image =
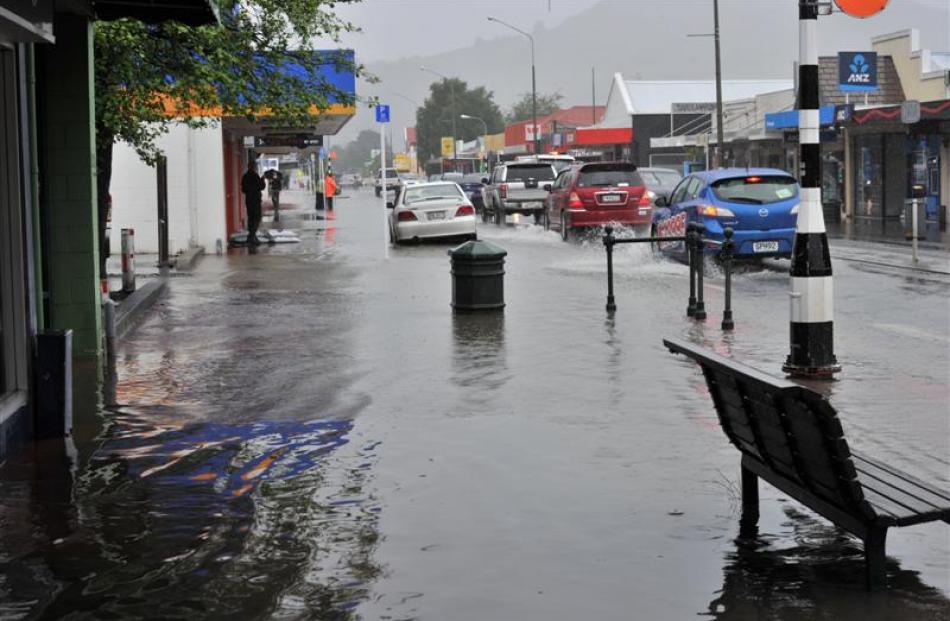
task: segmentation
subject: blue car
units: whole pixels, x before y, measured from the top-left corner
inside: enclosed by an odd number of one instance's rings
[[[479,212],[484,208],[484,204],[482,190],[484,186],[483,179],[488,176],[488,173],[472,173],[464,175],[461,179],[456,180],[474,206]]]
[[[704,237],[716,241],[724,240],[723,230],[727,227],[733,228],[736,255],[740,257],[772,257],[787,258],[791,256],[799,207],[799,187],[794,177],[782,170],[761,168],[734,168],[698,172],[688,175],[675,187],[668,201],[662,197],[657,200],[653,218],[653,235],[659,237],[673,237],[685,235],[687,224],[691,222],[702,223],[706,230]],[[681,242],[660,242],[658,246],[660,251],[685,260],[685,245]],[[711,244],[706,247],[707,253],[718,253],[718,245]]]

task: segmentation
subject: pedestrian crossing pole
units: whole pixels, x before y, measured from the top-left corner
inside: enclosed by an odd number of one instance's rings
[[[829,378],[841,369],[834,354],[833,337],[833,285],[832,268],[821,200],[821,170],[818,61],[816,28],[819,7],[817,0],[799,0],[799,77],[798,81],[800,202],[791,262],[790,323],[790,353],[782,369],[789,375],[810,378]]]

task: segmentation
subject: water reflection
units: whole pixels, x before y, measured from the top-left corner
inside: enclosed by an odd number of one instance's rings
[[[457,313],[453,315],[453,373],[451,377],[452,383],[460,387],[481,389],[466,392],[466,399],[474,402],[483,403],[493,398],[493,393],[506,384],[512,376],[507,364],[505,342],[505,316],[500,311],[489,313]]]
[[[938,590],[921,583],[916,572],[902,569],[892,558],[887,561],[888,588],[886,592],[870,593],[865,590],[864,554],[861,542],[840,529],[786,506],[788,533],[774,534],[760,533],[756,527],[744,524],[732,550],[726,552],[723,587],[701,615],[721,620],[778,619],[824,619],[864,621],[877,618],[892,618],[888,611],[900,611],[900,618],[945,618],[950,603]]]
[[[332,619],[348,619],[379,571],[370,558],[378,537],[376,526],[378,508],[364,484],[374,461],[375,445],[351,446],[352,420],[271,421],[240,424],[152,422],[150,415],[133,409],[113,411],[106,434],[87,467],[78,473],[64,443],[46,445],[42,453],[6,467],[0,487],[0,511],[6,532],[0,547],[3,566],[0,618],[42,615],[53,619],[89,609],[106,618],[146,618],[160,606],[164,617],[225,616],[252,618],[269,614]]]

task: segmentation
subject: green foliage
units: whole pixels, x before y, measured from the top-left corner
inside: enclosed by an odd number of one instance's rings
[[[469,141],[483,135],[483,125],[478,121],[457,118],[460,115],[464,114],[482,119],[486,123],[489,134],[500,132],[504,127],[504,121],[500,110],[493,100],[494,94],[483,87],[469,89],[466,82],[457,78],[452,78],[431,84],[430,93],[423,106],[416,111],[416,126],[419,161],[423,163],[434,157],[439,158],[441,154],[441,137],[452,135],[452,115],[456,115],[456,124],[457,139]]]
[[[176,121],[200,128],[215,121],[201,115],[201,111],[220,107],[226,115],[250,117],[267,109],[275,119],[292,124],[307,119],[311,106],[326,109],[330,95],[345,101],[345,96],[326,83],[315,84],[278,70],[288,62],[294,62],[313,75],[318,75],[318,65],[327,61],[315,58],[312,42],[328,39],[337,42],[341,33],[358,30],[355,26],[335,16],[335,6],[360,0],[225,0],[219,3],[223,24],[192,27],[174,21],[152,26],[133,19],[95,22],[95,58],[97,143],[108,151],[116,138],[128,142],[147,163],[153,163],[160,154],[155,141]],[[162,99],[188,114],[172,120],[166,115]],[[330,62],[360,72],[349,60],[341,55]]]
[[[508,123],[530,120],[533,118],[532,97],[531,93],[526,93],[513,105],[506,118]],[[557,111],[562,107],[560,103],[563,97],[560,93],[545,94],[537,93],[537,116],[538,118]]]
[[[379,159],[378,154],[374,156],[374,151],[378,152],[380,144],[379,133],[373,130],[362,130],[356,138],[348,144],[339,152],[339,157],[334,165],[335,169],[344,172],[375,173],[379,166]],[[392,150],[390,142],[387,136],[387,162],[392,162]]]

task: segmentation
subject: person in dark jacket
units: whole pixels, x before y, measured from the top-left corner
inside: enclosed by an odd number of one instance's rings
[[[262,205],[262,193],[266,185],[263,179],[258,175],[255,161],[248,161],[247,172],[242,176],[241,186],[242,192],[245,196],[248,231],[247,244],[259,246],[260,242],[257,237],[257,231],[261,221]]]

